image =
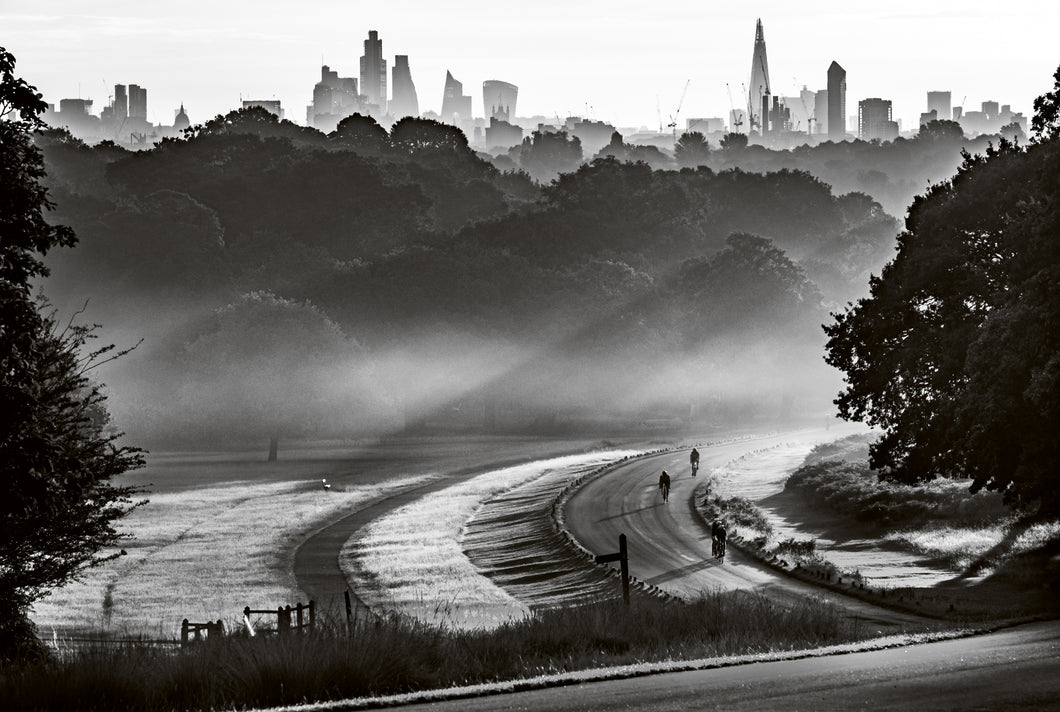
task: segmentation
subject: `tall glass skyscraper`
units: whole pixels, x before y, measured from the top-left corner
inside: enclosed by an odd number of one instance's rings
[[[748,91],[748,113],[751,121],[750,128],[763,132],[763,122],[766,118],[763,114],[763,98],[771,94],[766,48],[762,23],[759,18],[756,27],[756,33],[751,73],[751,81]]]
[[[369,103],[378,106],[381,112],[385,112],[387,105],[387,63],[382,54],[382,43],[376,30],[370,30],[368,39],[364,40],[364,54],[360,59],[360,90],[367,98]]]

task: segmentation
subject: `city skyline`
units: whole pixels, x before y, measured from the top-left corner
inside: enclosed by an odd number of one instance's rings
[[[984,101],[998,101],[1029,117],[1033,98],[1047,90],[1057,61],[1050,34],[1060,11],[1047,3],[1032,3],[1015,12],[983,2],[963,3],[960,11],[926,10],[911,2],[893,2],[888,9],[801,10],[789,3],[763,2],[748,10],[675,3],[664,13],[648,12],[636,3],[592,1],[569,7],[545,0],[529,11],[494,3],[490,12],[412,2],[360,12],[336,2],[304,2],[293,13],[287,4],[229,2],[220,7],[190,0],[181,9],[145,7],[125,0],[100,0],[88,14],[70,0],[51,1],[45,8],[20,0],[5,0],[0,15],[10,32],[4,44],[17,57],[20,74],[54,104],[66,98],[92,99],[97,110],[106,105],[115,84],[135,84],[151,90],[147,120],[168,125],[182,103],[194,124],[239,107],[242,100],[280,99],[288,116],[300,123],[323,63],[344,75],[359,76],[364,39],[373,29],[384,43],[383,60],[407,54],[423,112],[440,110],[446,71],[461,79],[472,99],[475,117],[489,116],[477,89],[485,80],[500,79],[520,86],[520,115],[581,115],[628,127],[668,124],[687,81],[691,80],[678,119],[730,116],[729,93],[736,109],[744,107],[757,20],[761,19],[769,49],[771,89],[775,95],[798,96],[804,84],[811,91],[825,89],[828,64],[837,60],[847,72],[847,118],[860,100],[876,96],[890,100],[904,131],[915,129],[930,91],[951,91],[953,104],[977,110]]]

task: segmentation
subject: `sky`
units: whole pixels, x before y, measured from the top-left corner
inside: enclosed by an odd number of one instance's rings
[[[421,109],[439,111],[447,69],[473,98],[473,113],[482,116],[481,83],[492,78],[519,85],[518,116],[586,116],[622,127],[657,127],[676,113],[679,126],[691,117],[727,117],[731,105],[746,106],[743,86],[750,78],[756,19],[763,22],[773,94],[796,96],[803,85],[814,90],[826,88],[826,69],[834,59],[847,70],[847,114],[856,114],[858,100],[870,97],[889,99],[905,130],[915,126],[929,90],[951,90],[953,104],[977,111],[983,101],[995,100],[1031,118],[1033,99],[1051,89],[1059,60],[1060,3],[1050,0],[1014,3],[974,0],[962,2],[808,3],[795,0],[753,2],[584,0],[482,1],[392,0],[363,1],[195,0],[162,3],[139,0],[0,0],[0,43],[16,57],[16,73],[38,88],[50,104],[65,98],[93,98],[96,115],[108,102],[115,84],[138,84],[148,90],[148,120],[169,125],[182,102],[193,124],[239,107],[241,99],[280,99],[288,119],[302,124],[323,62],[343,76],[359,77],[359,59],[368,30],[378,30],[389,64],[395,54],[407,54]]]

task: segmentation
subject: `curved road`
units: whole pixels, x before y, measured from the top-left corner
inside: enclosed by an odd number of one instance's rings
[[[711,470],[749,452],[800,439],[815,441],[836,437],[823,429],[788,433],[699,448],[701,455],[700,477],[691,477],[687,449],[628,462],[584,485],[568,501],[564,510],[567,527],[581,544],[596,554],[616,551],[620,533],[627,535],[630,575],[681,597],[693,597],[702,591],[717,588],[760,592],[774,599],[789,600],[811,596],[834,602],[886,634],[906,623],[924,623],[923,618],[886,609],[795,580],[743,556],[731,546],[722,565],[712,557],[710,532],[693,510],[691,500],[693,490]],[[671,475],[672,487],[668,503],[663,503],[657,485],[659,475],[664,468]]]

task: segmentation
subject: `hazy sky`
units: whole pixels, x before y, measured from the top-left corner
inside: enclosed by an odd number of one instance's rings
[[[752,3],[707,1],[631,2],[620,0],[441,2],[437,0],[379,0],[371,2],[248,0],[184,0],[164,3],[139,0],[0,0],[0,43],[16,56],[18,74],[40,89],[49,103],[76,96],[93,99],[97,115],[118,83],[147,87],[149,120],[169,124],[181,101],[195,124],[237,107],[241,98],[280,98],[288,118],[302,124],[322,60],[344,76],[359,76],[359,59],[368,30],[378,30],[389,63],[395,54],[407,54],[422,110],[439,110],[447,68],[473,98],[474,114],[482,115],[481,82],[496,78],[519,85],[518,115],[587,115],[625,127],[666,123],[675,109],[687,80],[691,80],[679,119],[728,115],[727,82],[737,107],[747,104],[740,85],[749,79],[756,18],[763,19],[773,93],[796,96],[798,88],[824,89],[827,66],[836,59],[848,72],[847,114],[856,114],[857,100],[877,96],[894,101],[894,116],[908,129],[926,107],[927,90],[952,90],[953,104],[976,110],[984,100],[997,100],[1030,117],[1034,97],[1050,89],[1059,60],[1060,3],[1050,0],[1016,3],[991,1],[939,2],[888,0],[886,9],[864,8],[860,4],[764,0]]]

